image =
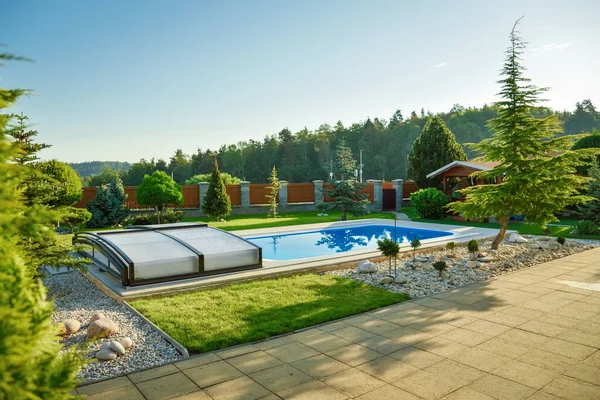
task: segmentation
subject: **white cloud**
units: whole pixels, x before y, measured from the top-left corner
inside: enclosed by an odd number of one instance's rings
[[[436,65],[435,64],[435,68],[442,68],[450,64],[452,62],[450,61],[444,61],[440,63]]]
[[[550,44],[534,48],[533,47],[530,51],[531,57],[536,57],[544,54],[550,52],[557,50],[564,50],[571,46],[574,43],[570,42],[564,42],[566,43],[554,44]]]

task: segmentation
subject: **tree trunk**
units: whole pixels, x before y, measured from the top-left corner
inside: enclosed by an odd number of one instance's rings
[[[499,246],[503,240],[506,232],[509,221],[509,219],[499,220],[500,224],[500,230],[497,236],[494,240],[491,246],[492,251],[493,250],[497,250]]]
[[[347,220],[346,211],[344,210],[342,210],[341,221],[345,221]]]

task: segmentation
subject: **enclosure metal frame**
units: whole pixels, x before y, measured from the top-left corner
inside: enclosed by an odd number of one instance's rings
[[[258,249],[258,264],[209,271],[205,271],[204,254],[199,251],[189,244],[178,238],[162,231],[166,230],[179,229],[208,228],[208,224],[179,225],[174,224],[169,226],[153,225],[145,225],[126,227],[128,229],[102,232],[77,232],[72,239],[72,244],[85,244],[91,246],[93,252],[96,247],[109,260],[108,271],[99,266],[102,272],[107,272],[114,277],[120,280],[123,286],[136,286],[194,278],[262,268],[262,248],[252,242],[226,231],[216,228],[210,228],[220,231],[244,241]],[[136,232],[151,231],[166,236],[175,242],[193,252],[198,258],[199,272],[174,275],[166,277],[143,279],[135,279],[135,263],[113,242],[105,236]],[[111,260],[117,270],[121,272],[120,276],[109,268]]]

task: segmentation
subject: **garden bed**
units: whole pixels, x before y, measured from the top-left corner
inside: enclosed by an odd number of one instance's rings
[[[383,283],[390,280],[389,265],[388,261],[377,263],[378,271],[374,273],[358,273],[356,268],[347,268],[330,271],[326,273],[351,279],[393,292],[407,294],[412,298],[418,298],[435,294],[460,287],[471,283],[490,279],[494,277],[600,246],[600,241],[568,239],[565,245],[559,245],[554,238],[525,236],[529,243],[503,243],[497,251],[490,250],[491,241],[479,243],[479,261],[474,265],[469,263],[469,253],[466,246],[459,246],[452,253],[448,250],[439,248],[431,251],[422,251],[416,256],[423,261],[412,263],[412,256],[407,253],[402,253],[402,257],[397,260],[397,274],[394,281],[390,283]],[[434,261],[445,261],[448,266],[447,272],[449,276],[445,279],[441,278],[439,273],[433,266]],[[414,264],[415,268],[404,266]],[[395,272],[392,266],[392,277]]]
[[[77,377],[82,380],[95,380],[124,374],[178,360],[184,357],[175,348],[154,330],[141,318],[121,304],[105,294],[80,273],[75,270],[67,273],[47,276],[43,281],[48,290],[48,298],[55,298],[55,308],[52,319],[56,323],[70,319],[75,319],[81,323],[81,328],[77,333],[62,337],[61,342],[66,348],[81,345],[88,358],[88,363],[82,366]],[[86,328],[92,316],[99,311],[118,325],[119,332],[109,338],[91,340],[87,339]],[[132,348],[127,349],[126,354],[110,361],[101,361],[95,358],[95,354],[99,350],[102,343],[120,339],[128,336],[133,342]]]

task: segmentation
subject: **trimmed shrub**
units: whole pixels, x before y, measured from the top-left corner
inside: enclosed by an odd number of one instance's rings
[[[478,251],[479,249],[478,243],[475,239],[471,240],[467,243],[467,248],[469,252],[473,253]]]
[[[412,193],[410,197],[412,205],[421,218],[428,219],[443,219],[445,206],[448,202],[448,197],[442,192],[434,188],[420,189],[416,192]]]
[[[600,234],[600,228],[593,221],[589,220],[581,220],[577,222],[576,229],[576,233],[582,235],[593,235]]]
[[[418,238],[414,238],[414,239],[410,241],[410,244],[413,249],[413,261],[415,260],[416,256],[416,249],[421,246],[421,243],[419,239]]]
[[[566,238],[562,236],[557,237],[557,241],[560,245],[564,245],[566,241]]]
[[[140,214],[130,217],[126,222],[127,225],[152,225],[162,223],[160,224],[177,223],[182,221],[185,212],[182,211],[168,210],[160,215],[160,223],[158,213],[148,214]]]
[[[448,267],[446,262],[444,261],[438,261],[433,264],[434,270],[435,268],[438,272],[441,277],[442,272],[446,270]]]

